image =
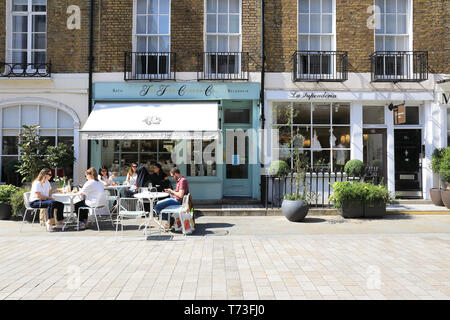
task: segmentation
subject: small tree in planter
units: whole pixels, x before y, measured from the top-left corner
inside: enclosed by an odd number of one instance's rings
[[[11,195],[16,192],[18,188],[12,185],[0,185],[0,220],[9,220],[12,214],[11,201]]]
[[[296,148],[293,155],[294,167],[293,173],[295,176],[295,191],[290,194],[286,194],[282,203],[282,211],[286,218],[290,221],[295,222],[299,222],[303,220],[306,216],[309,210],[309,204],[313,195],[307,191],[306,181],[305,177],[307,168],[309,168],[309,164],[307,159],[305,159],[299,149],[300,148]],[[301,143],[303,143],[304,138],[298,135],[296,136],[300,137]]]
[[[73,147],[65,144],[60,144],[57,146],[51,146],[47,147],[46,152],[46,160],[48,164],[48,167],[53,168],[66,168],[73,165],[76,159],[74,156]]]
[[[12,216],[14,217],[23,216],[23,215],[25,211],[24,197],[24,193],[29,192],[30,188],[29,187],[25,187],[25,188],[16,189],[18,190],[11,195],[11,196]],[[31,215],[28,215],[29,218],[31,218]]]
[[[345,164],[344,168],[344,172],[350,177],[360,177],[364,173],[365,165],[362,161],[357,159],[352,159],[354,160],[350,160]]]
[[[439,173],[444,183],[444,189],[441,190],[442,201],[447,208],[450,209],[450,147],[448,147],[443,150],[441,161],[439,163]]]
[[[435,149],[432,155],[431,168],[432,172],[436,174],[439,174],[440,170],[440,166],[444,152],[445,148],[438,148],[436,149]],[[444,206],[444,204],[442,200],[441,191],[441,179],[439,176],[439,184],[438,188],[431,188],[430,191],[430,196],[432,201],[434,205],[439,206]]]

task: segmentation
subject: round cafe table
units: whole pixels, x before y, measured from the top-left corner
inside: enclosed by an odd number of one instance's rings
[[[52,197],[56,199],[58,201],[65,203],[67,203],[67,199],[69,200],[70,210],[68,217],[64,219],[64,223],[62,231],[63,230],[64,230],[68,223],[78,223],[78,218],[77,213],[74,212],[74,199],[80,194],[77,192],[71,192],[69,193],[56,193],[52,194]]]
[[[148,200],[150,204],[150,208],[149,217],[144,227],[144,234],[146,234],[147,228],[148,228],[150,223],[153,219],[153,207],[154,203],[156,200],[165,198],[169,196],[169,194],[165,192],[151,192],[145,191],[147,192],[143,192],[132,195],[136,198],[143,200]],[[160,224],[158,220],[155,220],[159,227],[160,233],[161,231],[162,225]],[[138,228],[140,229],[142,225]]]

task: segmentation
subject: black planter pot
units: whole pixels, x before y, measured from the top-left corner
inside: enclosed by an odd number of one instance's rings
[[[439,188],[431,188],[430,191],[430,196],[432,201],[434,205],[439,206],[444,206],[444,204],[442,200],[441,191],[441,189]]]
[[[364,217],[364,203],[361,201],[345,201],[339,209],[340,214],[345,218],[360,218]]]
[[[369,218],[381,218],[386,216],[386,203],[382,202],[366,202],[364,205],[364,217]]]
[[[11,217],[12,213],[12,209],[11,205],[2,203],[4,204],[0,204],[0,220],[9,220]]]
[[[301,200],[283,200],[281,208],[284,215],[289,221],[294,222],[299,222],[303,220],[306,216],[309,210],[309,205],[305,202]]]
[[[450,209],[450,190],[441,189],[441,195],[443,203],[446,207],[446,208]]]

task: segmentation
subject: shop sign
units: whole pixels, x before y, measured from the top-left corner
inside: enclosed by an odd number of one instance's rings
[[[305,100],[318,100],[323,99],[327,100],[332,99],[337,99],[337,95],[335,93],[329,92],[314,92],[294,91],[290,91],[290,98],[294,99]]]
[[[444,104],[450,105],[450,92],[443,92],[442,95],[441,99],[441,103]]]
[[[201,100],[234,99],[257,100],[260,98],[260,83],[249,83],[245,84],[239,83],[144,83],[95,83],[94,88],[95,100],[147,100],[151,99],[162,100],[166,99]]]
[[[406,122],[406,109],[405,105],[399,105],[394,111],[394,124],[397,125],[405,124]]]

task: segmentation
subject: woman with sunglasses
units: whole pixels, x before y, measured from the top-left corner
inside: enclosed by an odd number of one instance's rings
[[[40,172],[38,176],[32,184],[31,192],[29,201],[32,208],[47,208],[47,216],[46,227],[47,231],[52,232],[54,231],[51,221],[54,215],[54,210],[57,209],[57,228],[62,228],[63,224],[62,222],[64,218],[63,211],[64,213],[64,204],[55,200],[55,199],[51,197],[52,194],[58,192],[57,190],[52,190],[51,186],[49,182],[52,176],[51,170],[47,168],[43,168]]]
[[[132,164],[128,172],[125,182],[125,184],[129,186],[125,191],[125,195],[128,197],[132,197],[133,195],[134,194],[138,192],[137,183],[137,169],[138,165],[136,163],[132,163]]]
[[[108,171],[106,167],[102,167],[99,171],[98,180],[105,186],[110,186],[112,183],[115,177],[114,175],[109,172]]]

